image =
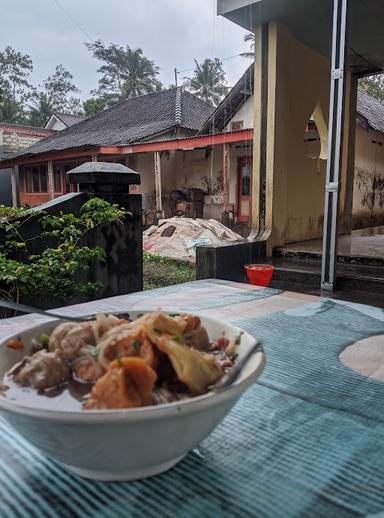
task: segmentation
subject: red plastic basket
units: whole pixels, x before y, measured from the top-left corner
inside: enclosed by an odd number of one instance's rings
[[[270,281],[271,281],[274,269],[274,266],[269,264],[250,264],[244,266],[248,279],[251,284],[265,287],[269,286]]]

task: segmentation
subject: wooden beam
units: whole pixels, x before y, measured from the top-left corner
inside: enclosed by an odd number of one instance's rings
[[[223,146],[223,207],[225,212],[228,212],[229,208],[229,183],[230,161],[230,153],[231,149],[230,144],[226,143]]]
[[[157,213],[162,215],[163,210],[162,203],[162,195],[161,172],[161,163],[160,154],[158,151],[154,153],[155,182],[156,205],[156,207]]]

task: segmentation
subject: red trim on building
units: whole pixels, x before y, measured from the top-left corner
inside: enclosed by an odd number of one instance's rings
[[[14,166],[19,165],[25,165],[39,163],[51,160],[76,160],[76,158],[85,157],[90,157],[94,155],[100,154],[100,148],[98,147],[96,148],[91,148],[84,150],[76,150],[70,151],[70,150],[39,154],[35,156],[33,155],[29,157],[23,157],[5,160],[0,162],[0,169]]]
[[[253,140],[253,129],[252,129],[233,132],[227,132],[219,134],[191,137],[180,139],[134,144],[129,146],[113,147],[108,147],[104,146],[100,148],[100,154],[126,154],[172,150],[191,150],[197,148],[201,148],[209,146],[242,141]]]
[[[5,160],[0,162],[0,169],[17,165],[31,164],[51,160],[56,160],[75,159],[79,157],[98,155],[116,155],[174,150],[191,150],[198,148],[235,142],[248,141],[253,139],[253,129],[249,129],[239,131],[222,133],[214,135],[197,136],[180,139],[135,144],[128,146],[120,146],[110,147],[106,146],[96,147],[91,147],[81,150],[76,149],[51,152],[28,157],[24,156],[19,158]]]
[[[0,125],[0,129],[7,133],[13,133],[26,135],[46,137],[50,136],[56,133],[55,131],[42,128],[37,128],[29,126],[22,126],[2,123]]]

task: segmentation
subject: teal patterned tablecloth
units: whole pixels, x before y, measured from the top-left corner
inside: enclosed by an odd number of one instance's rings
[[[69,313],[85,314],[95,310],[120,310],[128,308],[179,308],[234,322],[261,340],[267,355],[267,365],[263,375],[245,394],[219,427],[181,462],[168,472],[146,480],[122,483],[94,482],[70,475],[57,463],[46,458],[0,419],[0,517],[182,517],[189,518],[228,517],[295,517],[299,516],[334,517],[384,515],[384,384],[376,358],[384,353],[384,311],[376,308],[270,289],[264,289],[242,284],[211,280],[191,283],[99,301],[63,309]],[[0,321],[0,338],[39,322],[45,318],[32,315]],[[358,355],[371,370],[362,375],[359,367],[340,360],[339,355],[350,346],[357,347]]]

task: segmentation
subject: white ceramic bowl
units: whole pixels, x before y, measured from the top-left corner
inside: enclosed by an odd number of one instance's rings
[[[133,480],[158,474],[172,467],[205,438],[222,421],[241,395],[256,379],[262,372],[265,362],[264,352],[257,352],[253,356],[236,382],[221,392],[203,395],[186,400],[155,406],[134,409],[81,411],[51,410],[28,407],[0,396],[0,410],[4,418],[23,436],[47,456],[63,463],[68,470],[83,477],[101,480]],[[218,338],[224,331],[228,339],[239,335],[240,329],[232,325],[201,316],[202,323],[206,328],[211,339]],[[9,338],[0,342],[0,378],[25,355],[5,346]],[[54,321],[32,328],[21,334],[25,344],[29,344],[31,339],[44,333],[49,334],[59,321]],[[240,359],[257,341],[250,335],[244,332],[238,350]],[[129,312],[133,318],[146,310]]]

